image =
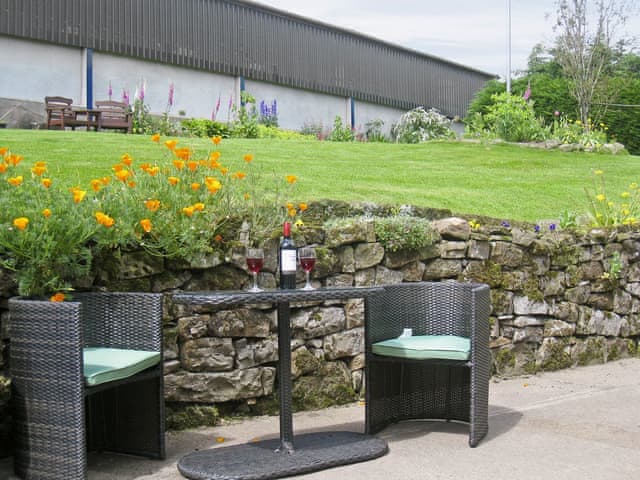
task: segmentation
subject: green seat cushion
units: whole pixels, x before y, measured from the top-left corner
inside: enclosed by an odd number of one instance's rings
[[[86,385],[93,386],[126,378],[142,371],[159,363],[160,359],[160,352],[94,347],[83,348],[83,368]]]
[[[465,361],[469,359],[470,355],[470,338],[446,335],[437,335],[435,336],[412,336],[395,338],[375,343],[372,346],[372,353],[379,355],[421,360],[428,359],[459,360]]]

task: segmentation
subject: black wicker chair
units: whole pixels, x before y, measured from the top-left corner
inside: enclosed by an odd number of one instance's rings
[[[12,298],[9,303],[11,336],[10,367],[13,388],[15,441],[14,456],[14,470],[19,477],[27,479],[85,479],[87,475],[87,450],[118,452],[155,458],[165,457],[163,376],[162,367],[162,295],[146,293],[100,293],[77,294],[72,302],[56,303]],[[91,386],[87,386],[83,373],[83,350],[87,346],[155,352],[160,352],[160,362],[130,377]],[[61,310],[67,313],[63,322],[52,317]]]
[[[474,448],[488,431],[488,394],[490,370],[489,328],[490,299],[488,285],[454,282],[420,282],[384,286],[384,293],[374,296],[370,301],[370,315],[366,330],[366,433],[376,433],[389,424],[404,420],[419,419],[435,419],[468,422],[470,426],[469,445]],[[399,337],[405,328],[412,329],[413,336],[455,336],[469,338],[470,350],[467,360],[401,358],[397,356],[375,354],[373,350],[380,352],[379,342]]]

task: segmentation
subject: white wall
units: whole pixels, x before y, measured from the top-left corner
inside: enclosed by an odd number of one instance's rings
[[[166,110],[168,102],[169,84],[174,83],[174,103],[170,110],[171,116],[177,116],[180,109],[185,112],[186,117],[211,118],[219,98],[221,103],[216,119],[226,122],[229,101],[231,97],[234,104],[238,102],[237,83],[235,77],[151,62],[99,53],[93,53],[93,70],[94,100],[103,100],[108,98],[109,81],[112,87],[112,99],[121,101],[123,89],[128,91],[132,103],[143,82],[145,86],[145,104],[148,105],[151,113],[160,114]]]
[[[280,128],[295,130],[300,130],[304,125],[323,126],[325,130],[330,130],[337,115],[341,117],[344,125],[350,125],[350,109],[348,99],[304,90],[299,90],[262,82],[247,80],[244,89],[254,97],[258,108],[262,99],[270,106],[274,98],[277,103],[278,123]]]
[[[400,116],[406,111],[393,108],[360,101],[355,101],[355,125],[356,131],[364,133],[366,130],[366,123],[379,119],[383,121],[382,132],[387,135],[389,134],[392,126],[398,123]]]
[[[172,117],[184,111],[186,117],[211,118],[219,99],[220,105],[216,115],[217,120],[226,122],[234,116],[229,111],[229,101],[236,107],[239,103],[240,80],[236,77],[102,53],[93,52],[93,100],[106,100],[111,82],[112,99],[120,101],[125,90],[132,104],[143,83],[145,86],[145,102],[152,114],[162,114],[167,109],[169,85],[174,84],[174,103],[169,112]],[[47,95],[58,95],[72,98],[75,104],[82,105],[86,102],[86,74],[85,51],[79,48],[64,47],[0,36],[0,64],[3,70],[0,76],[0,98],[42,102]],[[321,126],[327,132],[331,130],[336,116],[340,116],[344,126],[351,126],[350,99],[250,80],[245,81],[245,90],[255,97],[258,107],[262,99],[270,105],[275,98],[277,105],[279,127],[299,131],[304,125]],[[387,133],[403,112],[392,108],[356,101],[354,110],[356,131],[364,133],[366,122],[377,119],[384,120],[383,132]]]
[[[44,96],[60,96],[72,98],[75,104],[83,104],[85,100],[82,96],[83,83],[86,77],[83,65],[83,57],[81,49],[56,46],[42,43],[31,42],[0,36],[0,97],[12,99],[44,102]]]

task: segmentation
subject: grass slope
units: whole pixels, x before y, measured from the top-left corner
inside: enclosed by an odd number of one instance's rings
[[[640,157],[634,156],[548,151],[503,144],[490,145],[451,142],[414,145],[371,143],[338,143],[332,142],[225,139],[220,146],[223,161],[242,165],[242,156],[246,153],[255,154],[254,167],[280,175],[294,174],[299,177],[297,200],[309,201],[328,198],[341,200],[414,205],[449,209],[457,213],[527,221],[556,218],[564,211],[586,212],[584,188],[593,186],[592,171],[597,168],[604,170],[609,196],[618,196],[633,181],[640,182]],[[86,185],[90,179],[110,174],[112,165],[118,163],[121,154],[127,151],[137,163],[152,162],[165,156],[165,149],[151,142],[149,137],[113,133],[40,131],[0,129],[0,146],[7,146],[15,153],[22,154],[29,165],[38,160],[47,160],[53,178],[64,178],[71,184]],[[180,146],[190,146],[202,155],[213,146],[208,139],[178,138]]]

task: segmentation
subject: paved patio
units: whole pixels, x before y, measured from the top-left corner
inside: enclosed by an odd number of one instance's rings
[[[411,422],[390,426],[379,435],[388,442],[390,453],[373,461],[335,468],[298,477],[313,480],[368,480],[459,479],[488,480],[590,479],[607,480],[635,478],[640,470],[640,359],[636,358],[525,377],[494,381],[490,388],[490,429],[488,437],[475,449],[468,448],[467,425],[427,422]],[[167,433],[167,460],[162,462],[115,455],[91,455],[89,480],[178,480],[183,478],[176,469],[176,462],[181,456],[194,450],[278,436],[278,417],[261,417],[218,427]],[[363,431],[364,408],[361,404],[294,415],[295,433],[322,430]],[[11,459],[0,460],[0,478],[13,480]]]

